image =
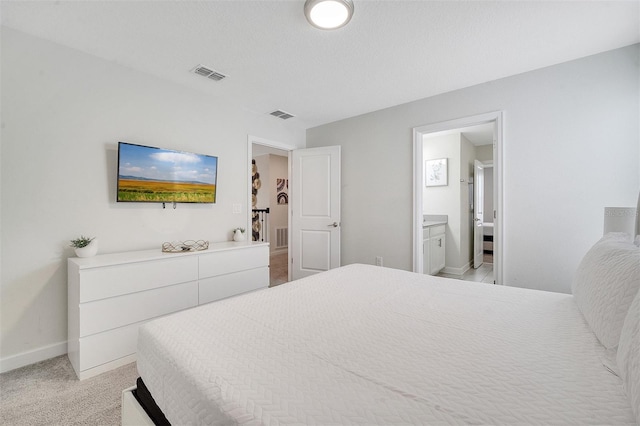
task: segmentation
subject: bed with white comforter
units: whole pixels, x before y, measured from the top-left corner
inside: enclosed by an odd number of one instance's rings
[[[192,309],[150,322],[139,329],[138,371],[157,403],[172,424],[295,424],[316,425],[339,424],[635,424],[636,420],[616,362],[616,348],[607,349],[599,341],[571,295],[459,281],[386,268],[354,264],[283,285]],[[633,352],[629,362],[638,362]]]

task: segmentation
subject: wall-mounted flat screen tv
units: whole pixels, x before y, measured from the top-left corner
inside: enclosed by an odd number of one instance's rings
[[[118,148],[118,167],[117,202],[124,202],[215,203],[218,157],[120,142]]]

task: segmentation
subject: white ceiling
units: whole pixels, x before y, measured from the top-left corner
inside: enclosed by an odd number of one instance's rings
[[[297,116],[282,123],[306,128],[625,46],[640,42],[640,1],[406,1],[398,0],[376,1],[354,0],[355,14],[348,26],[334,31],[322,31],[309,26],[303,15],[303,1],[10,1],[2,0],[0,11],[3,25],[202,91],[235,105],[262,114],[281,109]],[[203,64],[229,76],[218,83],[188,72],[198,64]]]

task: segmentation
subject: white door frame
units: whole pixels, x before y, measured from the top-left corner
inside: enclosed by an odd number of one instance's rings
[[[252,186],[252,145],[256,144],[287,151],[288,161],[287,172],[289,181],[291,177],[291,151],[292,151],[298,148],[295,146],[250,135],[248,135],[247,142],[247,228],[249,236],[252,228],[252,204],[251,200]],[[291,224],[291,199],[288,205],[287,220],[287,225],[290,230]],[[291,281],[292,277],[292,272],[290,267],[288,267],[288,281]],[[291,233],[288,233],[288,247],[291,247]],[[287,261],[289,266],[291,263],[291,252],[289,249],[288,259]],[[294,194],[289,194],[290,198]]]
[[[423,151],[423,136],[430,133],[457,129],[481,124],[494,123],[494,146],[493,153],[494,175],[494,206],[495,210],[494,227],[494,275],[496,284],[504,284],[503,277],[504,244],[503,231],[504,213],[503,196],[503,120],[504,112],[499,110],[491,112],[413,128],[413,155],[414,159],[413,166],[413,222],[412,231],[413,253],[413,272],[423,273],[422,246],[423,234],[422,230],[424,170]]]
[[[484,212],[484,164],[475,158],[474,163],[473,188],[473,203],[472,226],[473,252],[473,268],[477,269],[484,263],[483,256],[483,251],[484,241],[483,234]],[[489,214],[494,215],[492,210]]]

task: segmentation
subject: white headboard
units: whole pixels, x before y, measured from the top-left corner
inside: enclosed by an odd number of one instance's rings
[[[635,236],[640,235],[640,192],[639,190],[636,212],[635,231]]]

